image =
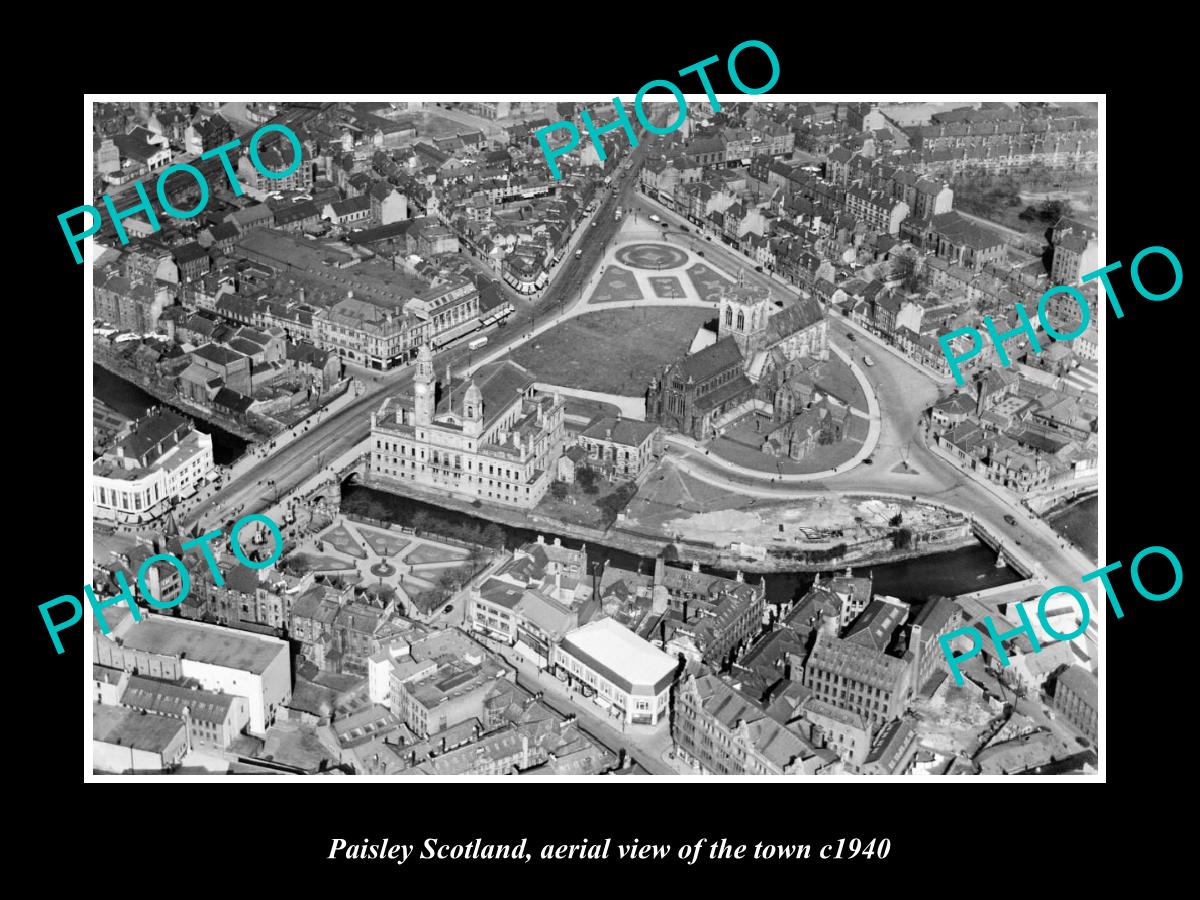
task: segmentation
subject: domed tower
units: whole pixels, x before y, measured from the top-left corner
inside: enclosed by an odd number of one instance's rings
[[[433,364],[433,355],[429,344],[424,344],[419,350],[417,360],[417,371],[414,377],[414,393],[415,397],[414,412],[416,423],[420,425],[430,425],[433,417],[436,385]]]
[[[482,394],[478,386],[471,380],[468,385],[463,400],[463,429],[465,434],[477,438],[482,431],[484,419],[483,414],[483,401]]]

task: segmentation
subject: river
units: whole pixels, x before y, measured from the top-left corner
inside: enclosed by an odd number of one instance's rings
[[[1085,552],[1091,560],[1098,560],[1098,493],[1053,514],[1048,517],[1049,524],[1059,533]]]
[[[854,569],[854,575],[872,574],[874,593],[889,595],[919,606],[928,597],[939,594],[953,596],[1022,580],[1010,567],[995,568],[995,554],[982,544],[977,543],[969,547],[902,561]],[[549,541],[556,536],[545,531],[518,528],[432,505],[416,499],[380,491],[357,484],[343,484],[342,509],[406,525],[415,510],[423,510],[431,515],[454,524],[496,525],[504,531],[509,548],[537,539],[539,532]],[[776,572],[767,575],[767,602],[784,602],[803,595],[814,581],[812,572]],[[605,562],[629,570],[637,570],[640,564],[650,571],[651,561],[625,550],[587,543],[588,564]],[[732,578],[734,573],[703,565],[704,571]],[[563,546],[578,548],[583,542],[577,539],[562,537]],[[756,581],[759,575],[747,575],[747,580]]]
[[[191,420],[199,431],[209,434],[212,438],[214,462],[219,465],[231,463],[243,454],[248,442],[239,436],[220,428],[181,409],[164,403],[138,386],[94,363],[93,368],[93,395],[124,415],[134,418],[143,416],[150,407],[165,405]]]

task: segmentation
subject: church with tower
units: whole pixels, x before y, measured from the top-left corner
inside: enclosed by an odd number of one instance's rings
[[[670,365],[652,379],[646,394],[647,419],[702,441],[715,435],[725,426],[754,411],[779,421],[798,414],[806,372],[829,358],[828,323],[816,299],[800,296],[787,308],[773,299],[771,288],[749,284],[739,274],[739,282],[721,289],[716,341]]]
[[[444,491],[467,501],[477,500],[518,508],[530,508],[537,504],[550,486],[565,437],[563,420],[565,404],[560,396],[541,393],[534,389],[535,378],[527,369],[507,360],[483,367],[456,384],[448,367],[443,382],[437,382],[429,345],[420,348],[412,391],[386,399],[379,410],[371,414],[370,477],[384,481],[407,482]]]

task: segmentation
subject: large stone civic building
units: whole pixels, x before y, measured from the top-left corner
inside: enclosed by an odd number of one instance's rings
[[[540,393],[533,388],[535,377],[524,368],[508,360],[481,368],[474,376],[454,385],[448,370],[445,383],[435,382],[432,353],[427,345],[420,349],[412,393],[388,399],[378,413],[372,413],[370,476],[408,482],[442,490],[463,498],[528,509],[538,503],[551,483],[564,440],[563,420],[565,405],[561,398]]]

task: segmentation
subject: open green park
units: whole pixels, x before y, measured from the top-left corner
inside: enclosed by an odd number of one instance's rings
[[[610,265],[606,269],[588,302],[590,304],[599,304],[624,301],[637,301],[645,299],[632,273],[628,270],[616,265]]]
[[[632,397],[642,396],[651,377],[686,353],[698,328],[715,316],[711,309],[646,307],[642,308],[601,310],[569,319],[512,351],[510,359],[538,374],[539,381],[549,384]]]

